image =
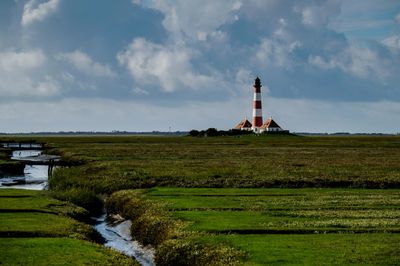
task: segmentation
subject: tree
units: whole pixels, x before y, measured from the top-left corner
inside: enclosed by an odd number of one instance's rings
[[[195,137],[199,136],[200,132],[197,130],[191,130],[189,133],[190,136]]]
[[[205,136],[210,136],[210,137],[214,136],[218,136],[219,134],[218,130],[215,128],[208,128],[205,133],[207,135]]]

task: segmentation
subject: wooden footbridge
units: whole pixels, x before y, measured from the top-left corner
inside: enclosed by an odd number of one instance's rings
[[[10,142],[6,142],[4,143],[0,143],[1,146],[8,149],[13,150],[41,150],[45,149],[44,145],[40,143],[24,143]]]
[[[25,164],[32,165],[47,165],[52,166],[61,165],[61,157],[56,155],[39,155],[37,156],[33,156],[18,158],[13,159],[20,162],[21,162]]]
[[[58,166],[63,164],[63,161],[61,160],[61,156],[56,155],[38,154],[40,155],[32,156],[14,157],[13,159],[27,165],[48,165],[50,169],[54,166]],[[24,143],[11,142],[7,143],[0,143],[0,145],[9,150],[14,151],[26,151],[28,150],[41,151],[45,149],[44,145],[39,143]]]

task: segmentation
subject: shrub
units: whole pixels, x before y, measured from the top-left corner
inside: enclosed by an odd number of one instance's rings
[[[195,137],[210,137],[227,136],[231,136],[250,135],[255,133],[252,131],[240,130],[234,129],[226,130],[228,131],[222,130],[218,130],[215,128],[208,128],[210,129],[199,131],[195,130],[191,130],[189,133],[190,136]]]
[[[53,191],[52,194],[53,197],[60,200],[67,201],[84,208],[92,215],[98,215],[102,213],[103,209],[103,201],[100,196],[96,195],[93,191],[82,189],[75,188],[71,188],[71,189],[63,191]]]
[[[106,209],[110,214],[114,214],[118,213],[132,221],[131,232],[134,237],[144,245],[150,244],[156,246],[175,235],[176,235],[181,223],[168,217],[163,204],[141,198],[139,193],[132,191],[119,191],[110,196],[106,203]]]
[[[196,266],[211,265],[209,266],[226,265],[239,265],[241,261],[245,258],[245,254],[242,252],[230,247],[221,245],[212,245],[201,243],[197,243],[192,240],[169,240],[164,243],[157,249],[155,257],[155,265],[176,266],[183,266],[185,265]]]

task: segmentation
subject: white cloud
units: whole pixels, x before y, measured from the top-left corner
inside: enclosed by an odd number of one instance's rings
[[[69,84],[73,84],[74,83],[76,79],[75,80],[75,76],[68,72],[64,72],[60,74],[61,79],[65,82]]]
[[[369,48],[359,46],[355,44],[351,44],[338,54],[331,55],[327,60],[318,55],[310,55],[308,61],[310,64],[322,69],[333,69],[337,68],[346,73],[350,73],[355,76],[370,79],[378,79],[382,80],[393,75],[395,64],[392,60],[388,59],[385,60],[377,51]]]
[[[117,58],[120,64],[128,69],[135,81],[141,85],[159,85],[164,92],[172,92],[182,88],[199,89],[208,88],[215,82],[213,78],[208,76],[195,73],[192,66],[191,61],[192,51],[184,47],[172,46],[173,47],[165,46],[149,42],[142,38],[136,38],[125,51],[118,53]]]
[[[57,95],[60,91],[60,87],[57,81],[52,78],[51,76],[44,74],[45,67],[47,60],[47,58],[42,51],[38,50],[34,51],[14,52],[6,52],[0,53],[0,96],[7,97],[28,97],[32,96],[36,97]]]
[[[346,5],[340,0],[310,1],[297,1],[290,4],[286,1],[274,1],[251,0],[243,2],[242,11],[248,20],[258,22],[265,30],[265,36],[257,35],[260,39],[259,44],[253,48],[253,54],[257,62],[256,66],[272,69],[280,71],[290,69],[295,69],[310,64],[319,68],[307,78],[312,79],[322,71],[330,69],[338,69],[342,71],[342,75],[351,75],[364,79],[375,80],[386,83],[392,83],[397,76],[396,71],[400,69],[396,57],[380,49],[378,44],[366,45],[359,42],[352,42],[343,34],[339,34],[331,29],[331,24],[344,11],[340,8]],[[397,47],[397,39],[393,37],[386,40],[386,46]],[[359,5],[359,1],[353,1],[354,8],[353,13]],[[376,6],[382,4],[374,1],[366,5]]]
[[[241,67],[236,72],[235,76],[235,80],[231,83],[231,87],[237,87],[238,93],[231,98],[242,98],[250,97],[252,96],[251,92],[253,91],[252,84],[254,84],[255,77],[259,74],[258,73],[254,73],[249,69]],[[263,95],[268,95],[270,92],[268,85],[269,84],[263,83],[262,86],[262,91]],[[250,101],[250,98],[247,99]]]
[[[60,91],[60,85],[57,80],[50,76],[46,76],[44,80],[39,82],[38,83],[35,89],[35,95],[38,96],[44,96],[55,95],[59,93]]]
[[[363,48],[354,46],[352,46],[348,49],[348,53],[351,60],[347,67],[350,71],[358,76],[363,77],[376,76],[382,79],[388,76],[390,70],[389,66],[384,63],[386,63],[379,55],[376,51],[367,48]],[[347,68],[345,64],[343,68]]]
[[[30,97],[48,97],[57,95],[61,92],[61,88],[58,82],[54,78],[50,76],[46,76],[38,81],[37,81],[29,75],[29,73],[20,72],[13,75],[4,76],[0,75],[0,96],[5,97],[13,97],[28,98],[33,99]]]
[[[253,77],[250,70],[242,67],[236,73],[236,82],[240,84],[251,84]]]
[[[347,50],[345,54],[350,59],[350,63],[346,64],[346,58],[341,62],[343,70],[350,70],[350,72],[360,77],[366,78],[371,77],[376,77],[382,79],[384,79],[391,74],[390,62],[386,61],[379,55],[377,51],[367,48],[351,45]]]
[[[142,4],[142,0],[132,0],[132,3],[136,5],[141,5]]]
[[[400,36],[398,35],[393,35],[383,40],[382,43],[388,47],[393,49],[397,49],[400,50]]]
[[[139,87],[136,87],[132,89],[132,93],[138,95],[149,95],[149,92],[146,90]]]
[[[69,63],[79,70],[87,75],[101,77],[115,77],[116,73],[112,70],[110,66],[101,64],[92,60],[87,54],[78,50],[68,53],[63,53],[56,56],[57,60],[63,60]]]
[[[211,34],[218,29],[218,27],[226,23],[232,22],[237,19],[235,12],[240,9],[242,4],[241,1],[223,0],[216,1],[212,0],[194,0],[190,1],[182,0],[173,1],[169,0],[154,0],[147,3],[148,7],[158,10],[166,16],[163,21],[163,25],[175,38],[180,39],[184,37],[187,37],[204,41],[209,34]],[[140,4],[141,1],[134,0],[134,4]]]
[[[266,32],[273,32],[279,25],[282,18],[292,30],[302,30],[304,33],[304,27],[311,28],[318,28],[320,29],[325,27],[340,14],[341,0],[325,0],[321,1],[309,0],[296,1],[278,0],[247,0],[241,2],[243,3],[238,13],[239,18],[245,17],[248,20],[253,22],[264,28]]]
[[[322,69],[332,69],[338,66],[335,60],[324,60],[321,56],[315,55],[317,56],[309,56],[308,63]]]
[[[150,66],[156,65],[157,56],[151,55],[139,60],[139,56],[135,56],[136,60],[130,60],[130,72],[136,80],[142,80],[138,87],[143,88],[148,84],[158,83],[166,91],[176,91],[172,88],[187,86],[187,73],[195,73],[199,67],[198,62],[203,60],[202,71],[205,65],[217,65],[220,72],[224,71],[227,81],[231,80],[237,69],[247,68],[256,73],[273,70],[278,74],[273,81],[276,85],[286,83],[278,80],[283,71],[289,70],[296,73],[308,64],[317,67],[306,73],[299,83],[299,76],[287,77],[289,83],[303,84],[296,96],[302,95],[302,91],[320,91],[320,88],[306,88],[307,79],[317,79],[324,70],[335,69],[341,70],[341,75],[376,81],[382,84],[394,84],[396,79],[395,69],[399,69],[396,59],[375,44],[367,46],[357,42],[351,43],[345,34],[341,34],[332,29],[332,24],[342,13],[343,0],[327,0],[321,1],[309,0],[292,2],[275,0],[219,1],[174,1],[149,0],[141,1],[142,5],[158,10],[164,14],[163,24],[170,34],[166,44],[153,50],[158,55],[163,54],[162,58],[175,57],[174,53],[187,56],[178,63],[178,69],[166,71],[169,66],[160,71]],[[224,36],[222,43],[216,43],[212,37],[219,31]],[[287,85],[281,95],[294,98],[292,90]],[[337,92],[348,90],[351,83],[351,77]],[[324,73],[326,78],[336,73]],[[354,8],[359,5],[358,1],[353,1]],[[185,71],[179,71],[179,66],[184,66]],[[215,80],[214,75],[207,75]],[[123,65],[128,66],[127,60]],[[244,34],[247,30],[251,34]],[[210,59],[209,54],[215,57]],[[250,38],[254,31],[253,39]],[[199,54],[193,55],[193,51]],[[191,59],[195,57],[197,61]]]
[[[43,52],[39,50],[32,50],[34,51],[14,52],[6,52],[0,53],[0,69],[8,72],[17,71],[25,69],[32,69],[40,67],[45,63],[47,59]]]
[[[293,57],[293,53],[296,48],[301,47],[300,41],[287,42],[282,40],[279,40],[275,38],[271,39],[264,38],[261,41],[257,49],[255,54],[256,58],[262,65],[267,66],[279,67],[289,69],[293,66],[294,62]]]
[[[325,27],[329,24],[331,20],[339,15],[340,9],[341,1],[335,0],[326,0],[328,1],[310,2],[303,2],[304,6],[299,6],[295,7],[295,10],[301,13],[302,17],[302,22],[307,25],[314,27]]]
[[[29,0],[24,6],[24,8],[21,22],[23,26],[26,26],[36,21],[41,21],[52,14],[55,13],[58,8],[60,1],[61,0],[49,0],[46,2],[38,4],[38,0]]]

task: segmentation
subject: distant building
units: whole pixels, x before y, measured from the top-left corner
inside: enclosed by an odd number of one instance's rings
[[[288,133],[289,131],[281,128],[271,117],[263,123],[262,112],[262,106],[261,87],[262,87],[260,78],[258,76],[255,80],[253,87],[254,88],[253,101],[253,124],[246,118],[239,122],[233,129],[238,130],[252,131],[256,133],[271,132],[282,132]]]
[[[283,132],[286,130],[283,130],[271,117],[261,126],[260,131],[263,132],[267,131],[268,132]]]
[[[246,118],[245,117],[242,121],[237,124],[234,128],[236,130],[240,130],[251,131],[252,129],[252,125],[248,119]]]

